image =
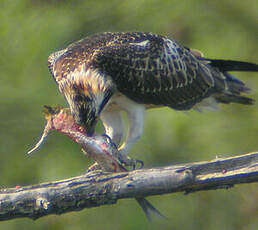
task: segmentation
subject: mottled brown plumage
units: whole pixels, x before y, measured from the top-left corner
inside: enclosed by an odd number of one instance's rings
[[[108,107],[112,104],[119,104],[117,98],[122,96],[130,100],[134,103],[141,104],[146,108],[160,106],[168,106],[177,110],[187,110],[192,108],[206,98],[213,98],[213,101],[225,103],[235,102],[245,104],[252,104],[253,100],[240,94],[248,90],[244,83],[232,76],[227,71],[235,70],[258,71],[258,66],[250,63],[220,60],[204,59],[201,52],[184,47],[175,41],[166,37],[150,33],[134,32],[126,32],[124,33],[102,33],[91,36],[69,45],[66,49],[51,54],[48,60],[50,70],[61,91],[65,96],[70,106],[72,112],[77,122],[85,126],[89,132],[93,132],[97,120],[104,108]]]

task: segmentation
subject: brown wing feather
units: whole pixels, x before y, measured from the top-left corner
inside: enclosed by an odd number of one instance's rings
[[[139,103],[147,104],[164,105],[172,107],[176,109],[190,109],[196,103],[209,96],[214,90],[215,84],[212,71],[216,71],[208,67],[206,61],[199,61],[190,50],[165,37],[148,33],[137,33],[137,37],[134,33],[127,33],[120,37],[115,41],[106,46],[102,47],[95,53],[91,63],[93,66],[101,71],[106,75],[111,76],[116,85],[118,90],[130,98]]]
[[[225,72],[220,70],[220,66],[214,64],[208,59],[201,58],[202,54],[198,51],[189,49],[180,45],[175,41],[162,36],[150,33],[134,32],[126,32],[124,33],[103,33],[94,35],[81,40],[70,45],[65,49],[50,55],[49,60],[49,67],[52,74],[59,86],[61,92],[64,93],[62,89],[63,83],[67,81],[72,76],[70,83],[78,82],[76,87],[83,85],[84,89],[83,92],[88,93],[88,88],[89,79],[87,76],[92,74],[96,77],[90,78],[92,88],[94,88],[95,81],[100,82],[101,87],[100,91],[112,91],[116,89],[126,96],[139,103],[169,106],[179,110],[186,110],[191,108],[203,99],[213,94],[216,100],[224,102],[225,98],[220,99],[225,93],[232,94],[232,88],[236,88],[238,95],[245,90],[241,90],[244,84],[237,82],[238,87],[231,87],[230,84],[232,82]],[[66,99],[71,93],[71,86],[66,94]],[[74,75],[75,71],[81,74]],[[76,81],[80,78],[79,82]]]

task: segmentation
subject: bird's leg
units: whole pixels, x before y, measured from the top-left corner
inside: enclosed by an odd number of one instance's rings
[[[116,144],[118,146],[120,143],[122,139],[123,135],[123,126],[121,116],[121,112],[119,111],[103,111],[100,116],[100,118],[103,123],[105,129],[105,133],[111,138],[112,142]]]
[[[127,154],[128,152],[138,139],[142,136],[144,124],[144,117],[145,107],[142,105],[136,104],[129,104],[127,108],[125,108],[126,112],[127,112],[129,124],[129,128],[128,135],[125,141],[119,148],[121,159],[120,159],[125,165],[129,165],[135,167],[136,164],[139,163],[143,166],[143,162],[141,161],[134,160],[128,157]]]
[[[105,129],[105,134],[109,136],[114,144],[117,146],[119,146],[121,142],[123,135],[123,133],[124,129],[121,115],[121,111],[117,110],[113,111],[106,111],[106,110],[101,113],[100,118],[102,122]],[[131,166],[134,168],[135,168],[136,162],[128,157],[123,151],[119,151],[118,158],[127,166]]]

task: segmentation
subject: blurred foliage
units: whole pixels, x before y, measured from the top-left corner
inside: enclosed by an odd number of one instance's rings
[[[185,45],[202,50],[207,57],[243,60],[258,63],[258,2],[251,0],[215,0],[211,1],[197,0],[193,1],[159,0],[133,0],[129,1],[113,0],[104,1],[86,0],[69,1],[65,0],[1,0],[0,5],[0,117],[0,187],[24,185],[75,176],[83,172],[91,162],[81,154],[79,147],[66,137],[56,133],[52,134],[40,150],[30,157],[25,154],[37,140],[41,133],[45,122],[41,112],[43,105],[66,105],[47,69],[46,61],[49,54],[85,36],[102,31],[149,31],[173,37]],[[132,150],[131,156],[144,160],[146,167],[167,165],[171,164],[212,159],[216,156],[226,156],[258,150],[258,105],[253,106],[225,105],[217,112],[177,112],[167,108],[147,111],[144,135]],[[153,204],[170,219],[175,229],[224,229],[231,230],[240,229],[244,230],[258,229],[258,199],[257,184],[237,186],[229,191],[223,190],[196,193],[186,196],[179,194],[151,197]],[[0,223],[0,229],[12,230],[21,229],[106,229],[172,229],[164,223],[148,223],[143,213],[133,200],[121,200],[117,205],[101,207],[63,215],[44,217],[35,222],[27,219],[21,219]],[[258,100],[258,73],[235,73],[252,88],[251,96]],[[98,132],[103,132],[100,124]]]

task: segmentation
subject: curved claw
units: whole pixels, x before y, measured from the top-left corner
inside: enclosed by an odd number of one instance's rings
[[[137,160],[136,158],[135,163],[135,164],[133,168],[134,170],[138,168],[136,168],[138,162],[140,165],[138,169],[142,169],[144,166],[144,162],[141,160]]]
[[[115,147],[117,149],[118,149],[116,144],[112,141],[111,137],[104,133],[105,134],[100,135],[106,138],[108,143]]]
[[[102,169],[101,168],[100,165],[96,162],[90,166],[86,171],[86,173],[92,172],[98,170]]]
[[[112,139],[110,138],[111,137],[104,133],[100,136],[107,138],[109,142],[112,142]]]
[[[144,162],[140,160],[136,159],[132,159],[128,157],[121,159],[120,160],[125,167],[130,167],[133,169],[131,170],[142,169],[144,165]],[[138,165],[139,163],[139,167],[137,167]]]

